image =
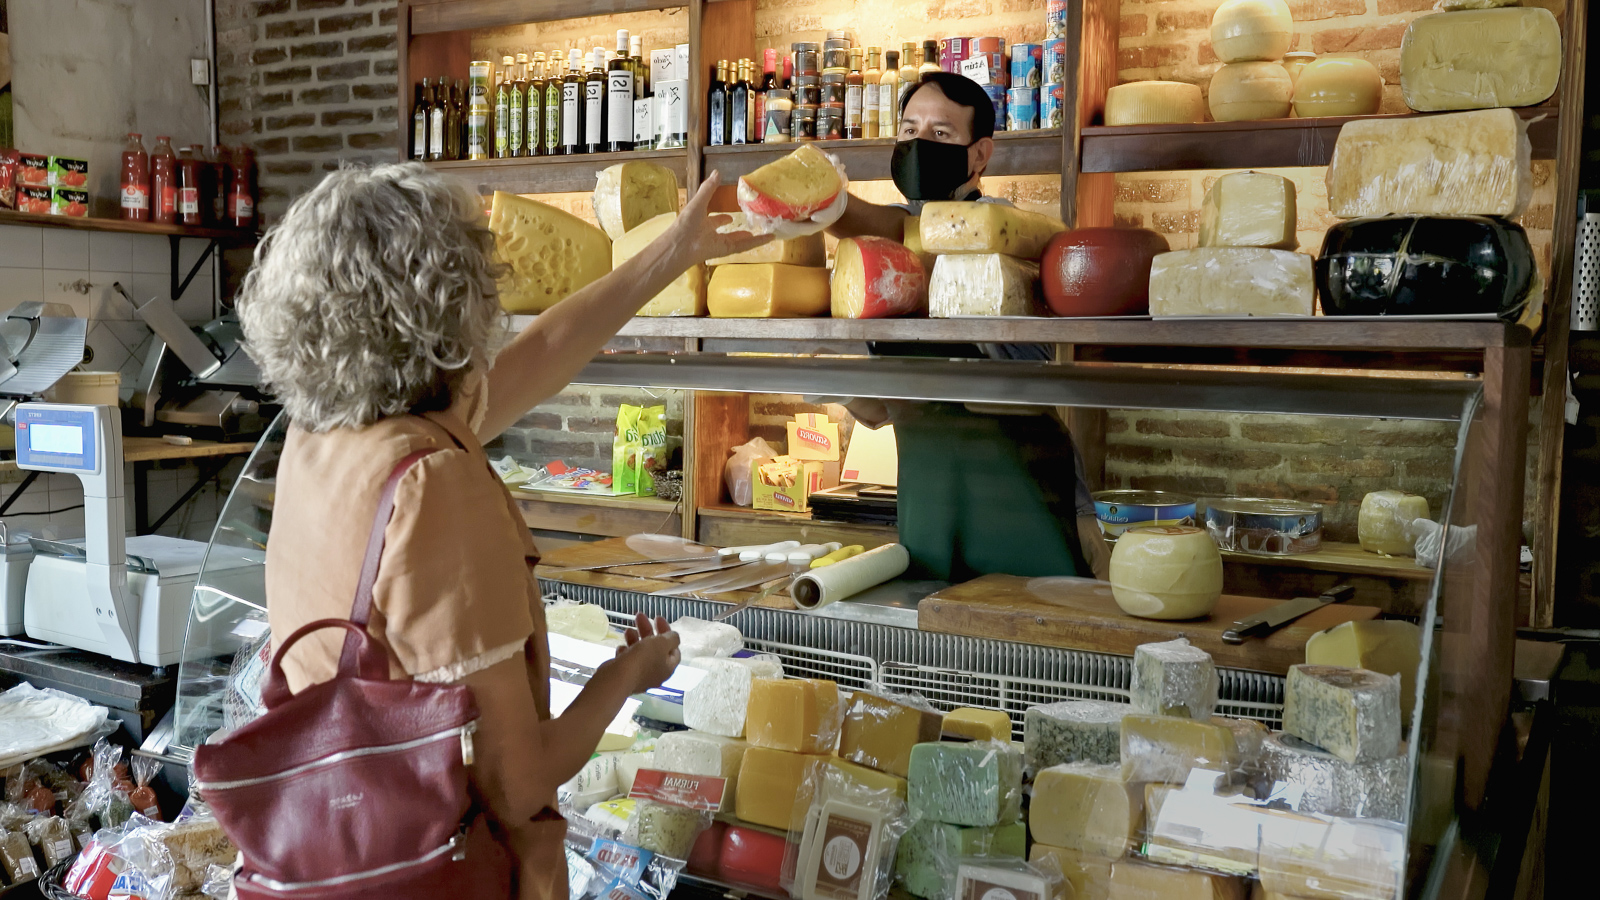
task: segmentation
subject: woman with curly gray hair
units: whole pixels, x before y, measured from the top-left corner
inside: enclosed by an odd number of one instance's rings
[[[388,653],[392,677],[471,687],[481,714],[476,739],[475,790],[486,802],[496,836],[520,861],[515,897],[565,897],[564,820],[554,812],[556,787],[577,773],[628,696],[660,684],[679,662],[678,639],[662,621],[640,617],[613,661],[603,665],[559,718],[550,718],[548,650],[540,595],[531,573],[536,553],[519,511],[490,466],[482,446],[539,403],[560,391],[640,307],[692,265],[755,247],[769,238],[716,231],[726,217],[708,215],[715,174],[691,198],[671,228],[644,251],[543,314],[492,357],[490,335],[502,317],[494,284],[502,270],[476,198],[417,163],[335,171],[295,204],[262,242],[237,302],[249,349],[292,421],[278,467],[266,572],[269,622],[277,638],[320,618],[348,618],[381,488],[398,462],[419,451],[433,451],[412,465],[398,482],[394,515],[387,528],[368,631]],[[336,670],[342,635],[325,629],[294,646],[283,665],[293,690],[329,679]]]

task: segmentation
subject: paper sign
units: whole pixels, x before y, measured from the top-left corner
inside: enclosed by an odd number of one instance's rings
[[[635,799],[649,799],[672,805],[715,812],[720,808],[727,779],[714,776],[690,775],[651,769],[639,769],[629,796]]]
[[[989,56],[985,53],[961,61],[961,74],[981,85],[987,85],[991,83],[989,75]]]

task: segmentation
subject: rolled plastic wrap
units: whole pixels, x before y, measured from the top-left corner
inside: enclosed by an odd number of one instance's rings
[[[1562,65],[1561,30],[1554,15],[1548,9],[1530,6],[1420,16],[1410,23],[1401,42],[1400,77],[1403,98],[1410,108],[1420,111],[1459,110],[1532,106],[1542,103],[1556,93]]]
[[[1329,229],[1315,264],[1316,282],[1325,315],[1446,315],[1495,314],[1508,321],[1518,321],[1532,304],[1542,305],[1542,284],[1527,233],[1513,221],[1487,217],[1386,216],[1340,222]]]
[[[1081,762],[1114,764],[1120,761],[1120,736],[1122,719],[1134,711],[1130,704],[1088,699],[1081,699],[1027,708],[1025,715],[1025,758],[1029,771],[1035,772],[1064,763]]]
[[[1510,109],[1493,109],[1436,116],[1369,119],[1350,121],[1341,128],[1326,175],[1330,212],[1342,219],[1396,214],[1445,216],[1456,215],[1485,215],[1515,217],[1525,211],[1532,195],[1531,147],[1525,122]]]
[[[1402,744],[1402,752],[1389,758],[1351,763],[1340,759],[1290,735],[1272,732],[1262,743],[1262,756],[1265,775],[1273,781],[1301,788],[1303,792],[1298,808],[1302,812],[1319,813],[1336,816],[1402,821],[1406,813],[1409,787],[1409,763]]]
[[[1130,696],[1132,710],[1139,714],[1176,716],[1203,721],[1210,719],[1219,695],[1220,681],[1210,654],[1191,645],[1187,639],[1179,638],[1172,641],[1139,645],[1135,649]]]
[[[912,749],[908,778],[908,800],[913,814],[949,824],[972,826],[988,826],[1017,820],[1021,805],[1022,755],[1010,742],[993,741],[962,743],[920,743]]]
[[[1205,530],[1189,526],[1132,528],[1120,536],[1112,552],[1109,579],[1116,604],[1127,614],[1149,619],[1190,619],[1208,615],[1220,599],[1222,588],[1222,560],[1216,544]]]
[[[854,595],[895,578],[904,573],[909,565],[909,556],[902,544],[891,543],[863,552],[831,564],[809,570],[798,577],[789,591],[796,604],[801,610],[814,610]]]
[[[900,777],[907,776],[913,747],[920,743],[938,741],[942,733],[943,715],[919,695],[857,691],[846,705],[840,739],[839,756],[848,761]]]
[[[894,791],[870,786],[822,760],[811,763],[801,786],[796,821],[791,825],[783,869],[783,885],[796,900],[884,900],[893,884],[897,847],[913,820],[905,799]]]
[[[1416,537],[1412,524],[1416,519],[1426,519],[1431,516],[1426,498],[1393,490],[1369,492],[1364,496],[1358,515],[1358,536],[1362,550],[1392,556],[1414,556]]]

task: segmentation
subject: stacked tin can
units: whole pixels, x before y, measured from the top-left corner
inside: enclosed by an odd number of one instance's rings
[[[1011,46],[1010,78],[1007,99],[1007,130],[1016,131],[1038,129],[1040,120],[1039,111],[1043,45],[1035,43],[1019,43]]]
[[[792,87],[791,138],[797,142],[814,141],[818,139],[818,115],[821,102],[821,68],[822,46],[815,42],[796,42],[791,45],[794,75]]]
[[[1042,63],[1043,69],[1040,87],[1039,110],[1040,126],[1044,128],[1058,128],[1064,126],[1063,102],[1064,91],[1063,87],[1067,79],[1066,64],[1066,22],[1067,0],[1048,0],[1046,14],[1046,39],[1043,45]]]
[[[994,108],[996,130],[1005,130],[1007,121],[1006,105],[1010,71],[1007,59],[1005,39],[998,37],[973,37],[967,39],[965,66],[975,69],[974,59],[981,57],[987,61],[987,82],[982,85]]]

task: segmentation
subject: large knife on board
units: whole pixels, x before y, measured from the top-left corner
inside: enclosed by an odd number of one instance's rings
[[[1355,590],[1354,585],[1342,584],[1331,588],[1316,597],[1301,597],[1281,603],[1262,612],[1234,622],[1232,626],[1222,634],[1222,641],[1232,644],[1241,644],[1249,637],[1262,637],[1298,618],[1332,603],[1342,602],[1353,597]]]

